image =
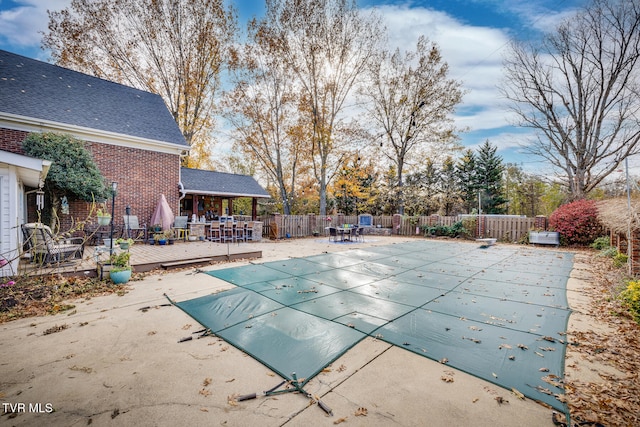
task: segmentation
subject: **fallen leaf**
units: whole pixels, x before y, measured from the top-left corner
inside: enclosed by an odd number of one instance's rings
[[[504,404],[505,403],[509,403],[509,401],[500,396],[496,396],[495,399],[498,403],[500,405]]]
[[[520,392],[517,389],[513,388],[512,389],[511,388],[512,392],[518,399],[524,400],[525,398],[525,396]]]
[[[367,416],[368,412],[368,409],[363,407],[359,407],[355,412],[354,415],[357,416]]]
[[[348,417],[343,417],[338,419],[333,422],[334,425],[340,424],[344,422],[346,422],[346,421]]]
[[[203,381],[203,386],[206,387],[210,385],[212,383],[212,379],[210,378],[205,378]]]

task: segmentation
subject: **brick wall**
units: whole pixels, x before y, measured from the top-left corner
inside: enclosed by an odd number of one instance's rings
[[[637,277],[640,275],[640,230],[633,230],[631,238],[631,255],[628,261],[629,274],[632,276]]]
[[[9,129],[4,128],[0,128],[0,150],[11,152],[17,154],[24,154],[21,143],[26,137],[28,134],[28,132]]]
[[[164,194],[175,215],[179,212],[179,193],[178,188],[180,164],[178,155],[161,153],[133,148],[115,146],[101,143],[87,142],[86,147],[91,153],[97,165],[109,185],[113,181],[119,183],[115,200],[115,224],[122,224],[126,206],[130,206],[132,215],[137,215],[141,223],[148,223],[162,194]],[[61,216],[61,230],[68,230],[77,222],[86,220],[90,207],[89,203],[78,200],[69,200],[70,214]],[[7,151],[23,154],[21,143],[28,133],[0,128],[0,149]],[[35,216],[30,208],[29,221],[35,221]],[[107,208],[111,213],[111,200],[107,200]]]

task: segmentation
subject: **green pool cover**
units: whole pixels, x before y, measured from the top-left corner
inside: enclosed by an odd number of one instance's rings
[[[509,389],[513,389],[564,412],[566,407],[554,396],[563,393],[562,384],[566,346],[564,336],[570,312],[566,296],[566,283],[573,265],[573,254],[500,245],[487,248],[458,243],[421,240],[416,242],[373,247],[211,271],[207,273],[236,285],[232,290],[176,303],[183,310],[212,332],[255,358],[286,379],[292,379],[293,372],[303,385],[365,337],[372,336],[431,359],[444,362],[451,366]]]

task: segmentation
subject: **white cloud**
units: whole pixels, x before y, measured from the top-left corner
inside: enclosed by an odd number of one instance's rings
[[[500,29],[468,25],[443,12],[419,7],[410,8],[405,6],[383,6],[378,8],[382,15],[388,30],[390,48],[395,50],[396,47],[414,49],[418,38],[423,35],[440,46],[444,61],[449,64],[451,77],[463,81],[463,89],[468,90],[459,109],[465,115],[457,114],[456,123],[471,130],[487,130],[508,126],[510,113],[505,107],[497,85],[502,76],[502,53],[509,40],[507,32]]]
[[[67,7],[72,0],[19,0],[15,2],[18,6],[0,11],[0,39],[5,40],[7,44],[22,47],[39,47],[41,41],[42,33],[46,32],[48,27],[48,17],[47,10],[60,10]]]

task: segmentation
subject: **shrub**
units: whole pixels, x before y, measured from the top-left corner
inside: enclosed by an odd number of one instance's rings
[[[561,243],[565,245],[587,245],[603,234],[603,227],[597,217],[597,210],[595,201],[583,200],[578,200],[561,206],[553,212],[549,219],[549,223],[552,229],[560,233],[561,237]]]
[[[598,254],[598,256],[602,257],[613,258],[617,256],[619,252],[618,253],[618,248],[609,246],[601,250]]]
[[[452,237],[465,236],[469,234],[469,231],[463,225],[462,221],[458,221],[451,226],[435,225],[437,226],[423,226],[423,230],[426,236],[443,236]]]
[[[631,313],[636,322],[640,323],[640,281],[630,281],[626,289],[619,295]]]
[[[626,254],[618,252],[613,258],[613,263],[614,267],[619,268],[627,264],[628,258]]]
[[[597,250],[602,250],[606,249],[610,247],[610,241],[609,237],[606,237],[602,236],[604,237],[599,237],[595,239],[593,243],[589,246]]]

